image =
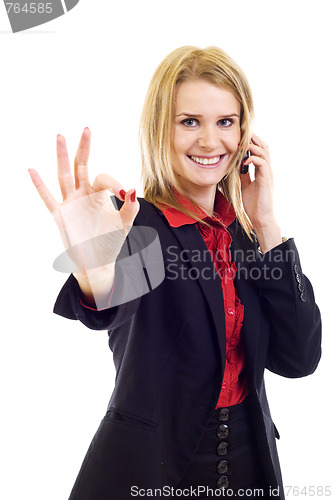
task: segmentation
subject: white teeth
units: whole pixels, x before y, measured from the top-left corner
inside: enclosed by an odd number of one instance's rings
[[[197,163],[205,165],[210,165],[217,164],[220,159],[220,156],[219,156],[212,158],[202,158],[194,156],[191,156],[191,159]]]

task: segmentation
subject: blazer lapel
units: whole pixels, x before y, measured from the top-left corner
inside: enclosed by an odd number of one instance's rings
[[[182,249],[187,252],[187,256],[190,267],[196,270],[195,275],[198,283],[206,300],[212,316],[217,335],[222,360],[224,366],[226,351],[226,336],[224,314],[224,307],[222,287],[219,276],[215,271],[215,267],[209,255],[206,245],[197,228],[194,224],[188,224],[180,227],[170,227],[178,241]],[[213,277],[208,279],[205,271],[207,267],[211,267],[209,276]]]
[[[250,240],[242,229],[237,221],[230,225],[228,229],[232,237],[232,241],[230,249],[232,260],[236,263],[237,271],[234,283],[237,295],[244,307],[243,331],[247,354],[247,363],[251,366],[255,366],[256,362],[256,358],[258,351],[258,345],[260,326],[258,323],[259,315],[253,313],[258,310],[258,294],[251,283],[251,270],[254,264],[255,248],[255,244]]]

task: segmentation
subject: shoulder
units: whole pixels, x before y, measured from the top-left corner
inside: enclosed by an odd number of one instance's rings
[[[162,211],[160,210],[154,205],[143,198],[138,197],[138,200],[140,204],[140,208],[139,213],[140,214],[142,218],[147,217],[160,218],[164,218]]]
[[[162,212],[156,207],[151,203],[144,199],[145,198],[138,197],[138,200],[140,205],[140,209],[138,213],[139,216],[143,217],[148,215],[153,217],[158,215],[160,214],[163,216]],[[123,205],[124,202],[120,200],[117,197],[113,196],[111,198],[114,205],[119,211]]]

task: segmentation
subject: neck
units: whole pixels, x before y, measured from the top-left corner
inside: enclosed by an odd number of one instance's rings
[[[212,216],[214,210],[214,206],[216,190],[216,186],[210,186],[206,188],[199,190],[186,190],[188,195],[195,201],[198,205],[207,215]]]

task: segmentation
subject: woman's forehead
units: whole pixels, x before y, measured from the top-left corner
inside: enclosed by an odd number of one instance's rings
[[[175,114],[183,113],[186,114],[201,114],[205,111],[215,109],[217,113],[222,113],[229,115],[240,111],[240,104],[238,100],[231,91],[224,87],[213,84],[204,80],[187,80],[177,85],[175,99]]]

